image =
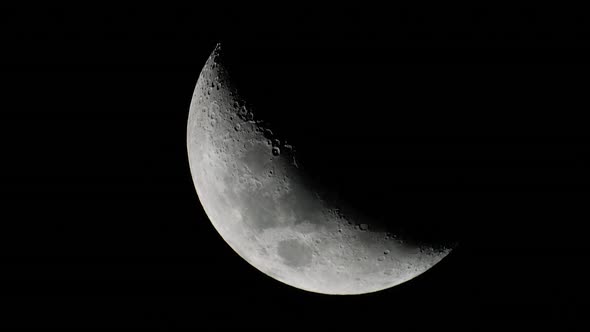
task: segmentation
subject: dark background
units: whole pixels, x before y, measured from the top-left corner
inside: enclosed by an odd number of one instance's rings
[[[563,11],[554,8],[460,9],[443,8],[283,7],[140,7],[119,8],[56,7],[4,8],[0,10],[1,65],[0,146],[1,241],[0,272],[1,325],[27,327],[131,327],[220,329],[292,329],[396,330],[402,327],[477,330],[516,324],[580,328],[588,310],[587,236],[588,146],[587,127],[590,20],[583,9]],[[308,293],[283,284],[257,271],[234,253],[213,229],[202,209],[191,180],[186,151],[186,121],[193,90],[201,67],[219,40],[233,52],[236,67],[274,102],[284,99],[281,109],[266,115],[285,131],[294,131],[316,156],[328,161],[323,172],[338,168],[334,182],[349,174],[351,193],[361,186],[383,191],[383,169],[394,175],[385,182],[401,201],[379,202],[391,207],[391,217],[416,215],[449,222],[462,244],[432,270],[402,285],[373,294],[345,297]]]

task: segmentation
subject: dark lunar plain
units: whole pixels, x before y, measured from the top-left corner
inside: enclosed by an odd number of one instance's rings
[[[589,285],[587,220],[590,184],[588,123],[590,58],[590,18],[581,10],[559,11],[554,8],[452,9],[275,7],[138,7],[120,8],[0,8],[1,65],[0,134],[0,327],[148,327],[164,330],[178,328],[248,330],[396,331],[403,330],[496,330],[507,326],[542,327],[560,330],[587,330]],[[406,283],[377,293],[354,296],[328,296],[302,291],[269,278],[239,257],[218,235],[202,209],[191,179],[186,148],[186,124],[192,95],[201,68],[219,40],[227,47],[239,82],[271,123],[299,145],[311,172],[344,199],[390,223],[403,220],[407,233],[459,241],[459,246],[433,268]]]

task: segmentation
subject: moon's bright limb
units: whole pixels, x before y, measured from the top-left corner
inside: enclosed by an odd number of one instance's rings
[[[256,111],[246,104],[232,84],[230,76],[221,59],[221,48],[219,44],[209,57],[200,74],[191,103],[187,131],[187,145],[191,172],[198,196],[207,214],[215,228],[236,253],[262,272],[284,283],[308,291],[327,294],[358,294],[378,291],[400,284],[417,276],[441,260],[452,250],[448,247],[438,248],[408,244],[394,234],[371,228],[371,221],[341,214],[339,207],[323,195],[323,191],[310,182],[298,167],[296,149],[273,135],[271,129],[256,117]]]

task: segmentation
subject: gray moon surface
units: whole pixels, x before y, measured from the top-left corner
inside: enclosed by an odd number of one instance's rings
[[[440,261],[452,251],[451,247],[438,247],[410,244],[395,234],[371,228],[371,221],[358,216],[345,215],[337,202],[331,201],[325,191],[308,180],[298,164],[296,147],[289,144],[285,137],[276,137],[264,121],[257,119],[256,105],[250,105],[240,96],[221,57],[222,46],[218,44],[206,62],[199,76],[190,106],[187,129],[187,147],[191,173],[199,199],[212,224],[221,236],[236,253],[261,272],[288,285],[311,292],[342,295],[370,293],[396,286],[421,274]]]

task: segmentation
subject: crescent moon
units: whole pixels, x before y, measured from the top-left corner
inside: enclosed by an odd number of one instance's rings
[[[187,129],[187,147],[191,173],[199,199],[212,224],[229,246],[241,257],[261,272],[285,284],[310,292],[344,295],[370,293],[396,286],[421,274],[440,261],[452,251],[452,247],[439,247],[411,244],[395,234],[371,226],[372,222],[362,217],[345,215],[337,203],[330,200],[324,189],[310,181],[298,164],[296,147],[286,144],[283,137],[277,137],[262,119],[257,119],[256,109],[240,96],[223,61],[221,44],[218,44],[206,62],[197,81],[190,107]]]

